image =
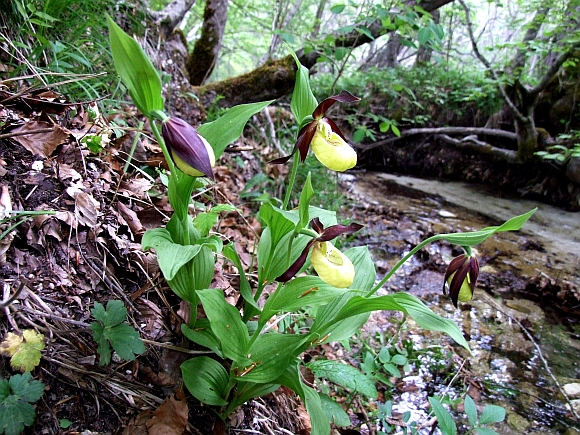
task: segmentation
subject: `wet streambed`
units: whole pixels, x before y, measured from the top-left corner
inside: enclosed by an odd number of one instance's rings
[[[580,213],[571,213],[538,203],[505,198],[477,190],[462,183],[446,183],[375,173],[359,173],[343,180],[353,194],[362,200],[355,208],[369,207],[364,214],[367,226],[363,239],[373,253],[379,275],[383,274],[412,246],[435,233],[477,230],[487,226],[500,224],[509,218],[536,207],[540,208],[521,232],[498,234],[476,248],[482,266],[475,300],[456,309],[441,292],[444,267],[459,251],[447,244],[431,245],[418,254],[385,285],[385,292],[403,290],[422,298],[433,310],[456,321],[462,329],[472,349],[473,357],[455,346],[452,371],[457,371],[458,379],[439,384],[431,369],[417,368],[398,388],[399,393],[394,401],[396,412],[412,411],[414,420],[425,419],[427,407],[426,396],[430,389],[456,397],[468,386],[479,407],[489,403],[503,406],[507,411],[507,422],[492,427],[501,434],[574,434],[574,417],[566,407],[568,402],[561,393],[564,386],[580,378],[580,328],[578,324],[580,303]],[[441,336],[410,327],[406,334],[418,349],[441,345]],[[394,325],[387,312],[374,315],[366,331],[376,335],[386,331]]]

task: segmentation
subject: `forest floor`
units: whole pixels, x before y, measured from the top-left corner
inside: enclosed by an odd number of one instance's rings
[[[47,94],[15,97],[10,106],[0,106],[0,125],[15,127],[0,139],[0,169],[1,185],[0,210],[54,210],[54,215],[42,214],[27,218],[1,240],[0,274],[4,299],[19,291],[17,300],[0,311],[0,334],[31,329],[43,334],[47,343],[39,365],[32,374],[46,385],[44,395],[36,405],[36,423],[24,433],[45,434],[182,434],[221,434],[227,430],[207,407],[200,406],[182,391],[180,365],[191,353],[180,332],[180,324],[188,315],[188,307],[171,292],[161,276],[153,253],[141,251],[140,239],[146,230],[164,225],[171,212],[160,177],[151,178],[131,166],[124,171],[128,153],[136,138],[133,130],[108,144],[101,153],[92,153],[80,141],[86,134],[105,132],[105,125],[91,120],[81,108],[73,113],[68,105],[59,103],[57,95]],[[223,235],[224,241],[235,240],[245,267],[250,267],[254,243],[260,230],[255,214],[257,205],[240,200],[241,189],[261,169],[260,154],[246,149],[258,146],[248,138],[241,146],[228,151],[215,169],[216,180],[194,199],[200,206],[211,203],[211,198],[234,205],[238,211],[222,215],[216,231]],[[111,365],[99,366],[99,355],[89,327],[95,302],[105,304],[114,298],[124,302],[130,324],[137,329],[148,350],[131,363],[113,358]],[[389,250],[397,257],[432,231],[403,211],[353,199],[343,217],[368,225],[362,239],[369,243],[387,243],[377,238],[388,230]],[[252,403],[229,418],[229,428],[247,428],[255,433],[300,433],[307,430],[303,408],[289,392],[283,390]],[[521,277],[505,274],[503,284],[533,294],[544,293],[565,307],[567,300],[579,305],[573,290],[551,282],[522,282]],[[230,263],[219,260],[212,286],[221,288],[236,302],[237,271]],[[159,165],[159,149],[147,136],[139,136],[132,161],[136,166]],[[419,255],[419,266],[442,275],[446,265],[439,256]],[[0,378],[15,374],[7,358],[0,358]],[[273,178],[285,176],[274,166],[267,175]],[[4,232],[15,221],[1,224]],[[350,433],[360,433],[355,426]]]

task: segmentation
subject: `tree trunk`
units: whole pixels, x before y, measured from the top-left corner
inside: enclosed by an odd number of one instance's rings
[[[515,123],[515,127],[517,138],[517,142],[518,146],[517,155],[520,161],[526,161],[532,158],[537,150],[538,144],[538,132],[535,126],[533,116],[530,116],[523,120],[516,118]]]
[[[160,30],[160,34],[165,38],[169,36],[181,22],[188,11],[192,8],[195,3],[195,0],[172,0],[162,11],[152,14],[154,19],[158,24]]]
[[[319,1],[313,26],[310,36],[312,39],[316,39],[318,37],[322,20],[323,13],[326,6],[327,0],[319,0]]]
[[[186,67],[189,77],[190,83],[195,86],[203,84],[211,74],[214,69],[218,57],[221,50],[223,36],[227,18],[228,0],[206,0],[206,4],[204,12],[204,20],[200,37],[196,42],[193,49],[186,62]]]

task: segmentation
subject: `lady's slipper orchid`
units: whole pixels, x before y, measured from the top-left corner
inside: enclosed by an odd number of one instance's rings
[[[454,258],[450,263],[445,274],[443,292],[446,296],[448,290],[455,308],[457,308],[457,302],[468,302],[472,299],[475,289],[479,273],[479,264],[477,258],[472,254],[465,253]]]
[[[212,146],[199,134],[196,129],[182,119],[175,117],[169,117],[162,122],[162,135],[176,166],[183,172],[192,176],[206,176],[214,179],[212,168],[215,164],[215,156]]]
[[[336,124],[331,120],[323,116],[327,110],[336,102],[349,103],[357,101],[360,99],[343,90],[340,94],[327,98],[319,104],[312,114],[313,120],[301,129],[295,147],[290,155],[273,160],[269,163],[279,164],[286,163],[299,149],[301,162],[305,161],[308,151],[311,146],[316,157],[321,163],[330,169],[342,172],[355,166],[357,161],[356,151],[346,142],[346,139]]]
[[[345,234],[351,234],[361,229],[363,226],[356,223],[352,223],[347,226],[343,225],[333,225],[325,229],[319,219],[316,218],[311,221],[311,226],[319,235],[308,243],[298,258],[289,268],[286,272],[276,279],[277,281],[286,282],[296,275],[305,263],[310,249],[312,248],[311,264],[321,279],[332,286],[339,288],[346,288],[350,286],[354,280],[355,272],[353,264],[344,254],[334,247],[330,241],[340,235]]]

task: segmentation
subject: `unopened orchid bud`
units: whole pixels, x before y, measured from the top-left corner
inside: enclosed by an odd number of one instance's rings
[[[315,242],[311,257],[311,263],[320,278],[327,283],[338,288],[347,288],[354,282],[355,270],[351,261],[341,252],[332,245],[332,242],[326,242]]]
[[[341,136],[334,132],[331,126],[324,119],[318,120],[317,128],[311,142],[311,147],[316,157],[323,165],[332,170],[342,172],[355,166],[357,162],[357,155],[355,151]]]
[[[473,255],[462,254],[452,260],[446,271],[444,279],[444,286],[443,291],[445,295],[448,292],[455,307],[457,307],[457,302],[468,302],[472,299],[475,289],[479,273],[479,264],[477,258]]]
[[[169,150],[176,166],[183,172],[192,176],[205,176],[213,178],[213,173],[212,168],[215,164],[215,156],[212,146],[199,134],[196,129],[182,119],[175,117],[168,117],[162,124],[162,135]]]

